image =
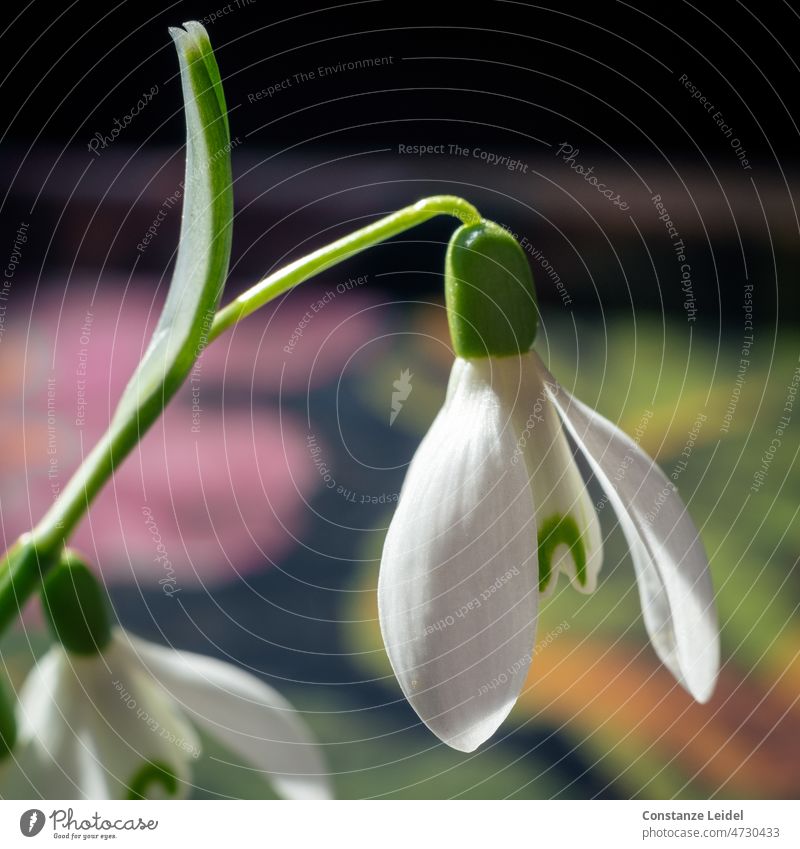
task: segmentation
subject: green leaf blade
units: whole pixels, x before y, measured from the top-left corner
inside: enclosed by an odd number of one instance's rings
[[[135,419],[139,432],[149,427],[187,376],[206,343],[227,276],[231,249],[233,206],[229,127],[219,71],[206,30],[197,22],[187,22],[184,29],[170,28],[179,57],[187,132],[185,179],[183,185],[183,210],[178,253],[167,298],[149,346],[120,400],[112,427],[125,428]]]

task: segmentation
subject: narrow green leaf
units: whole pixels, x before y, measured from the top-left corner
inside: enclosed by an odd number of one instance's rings
[[[181,28],[170,28],[179,57],[187,132],[185,180],[183,186],[183,211],[178,254],[168,295],[149,346],[120,400],[112,427],[128,427],[134,418],[140,431],[149,426],[186,377],[205,344],[224,287],[230,256],[233,208],[228,119],[219,71],[206,30],[198,22],[188,22]]]

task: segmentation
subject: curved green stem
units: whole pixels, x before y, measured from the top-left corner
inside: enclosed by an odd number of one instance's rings
[[[115,468],[133,448],[141,436],[138,419],[134,418],[127,426],[114,432],[107,431],[83,461],[57,499],[32,531],[23,535],[7,553],[0,566],[0,635],[19,614],[25,602],[37,589],[55,564],[59,561],[64,545],[99,491],[112,475]]]
[[[95,497],[161,412],[173,393],[157,395],[146,405],[136,410],[120,425],[108,430],[87,456],[53,504],[31,533],[25,534],[7,554],[0,567],[0,633],[16,617],[25,601],[37,588],[50,568],[58,561],[63,547]],[[208,336],[209,343],[227,329],[272,300],[300,283],[366,249],[439,215],[451,215],[466,223],[475,223],[481,220],[476,208],[463,199],[453,196],[434,196],[420,201],[354,232],[290,264],[264,279],[217,312]]]
[[[227,329],[273,299],[313,276],[368,248],[441,214],[446,214],[458,218],[464,223],[478,223],[481,219],[478,210],[460,197],[443,195],[426,198],[340,239],[286,266],[253,286],[217,313],[209,334],[209,341],[214,339]]]
[[[134,418],[116,432],[107,431],[96,444],[70,479],[60,494],[31,533],[41,556],[59,551],[82,518],[92,501],[112,475],[115,469],[139,441],[144,432],[144,428],[140,429],[138,419]]]

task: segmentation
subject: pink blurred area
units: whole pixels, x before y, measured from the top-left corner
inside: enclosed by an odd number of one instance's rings
[[[315,312],[319,291],[311,284],[242,322],[207,348],[186,384],[96,501],[72,540],[109,581],[134,581],[178,588],[219,583],[275,562],[291,548],[304,530],[308,504],[320,482],[306,450],[305,393],[338,377],[350,353],[375,333],[369,301],[362,291],[336,297]],[[0,345],[4,367],[0,372],[1,419],[6,441],[0,473],[0,516],[5,547],[39,518],[106,427],[118,399],[143,352],[160,310],[156,280],[135,278],[125,285],[107,281],[95,291],[94,281],[73,282],[12,308]]]

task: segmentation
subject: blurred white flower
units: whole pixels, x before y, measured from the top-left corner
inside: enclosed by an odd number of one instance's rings
[[[201,728],[243,759],[253,771],[269,780],[278,794],[286,798],[329,798],[331,793],[322,756],[296,712],[282,696],[257,678],[225,662],[196,654],[165,648],[137,638],[116,627],[102,652],[89,655],[74,654],[57,643],[36,665],[22,687],[17,707],[18,739],[4,782],[4,798],[39,796],[52,799],[183,798],[191,793],[192,763],[202,751],[196,728]]]
[[[412,460],[384,546],[378,589],[380,623],[387,651],[402,690],[424,723],[444,742],[457,749],[471,752],[494,733],[514,704],[527,675],[533,652],[540,594],[552,592],[562,571],[579,591],[592,592],[602,563],[602,539],[597,516],[566,437],[568,432],[587,461],[618,517],[633,559],[646,628],[658,656],[684,688],[700,703],[710,699],[719,668],[718,631],[708,564],[697,529],[672,484],[638,445],[617,427],[570,395],[548,372],[535,350],[519,355],[455,359],[445,403]]]

